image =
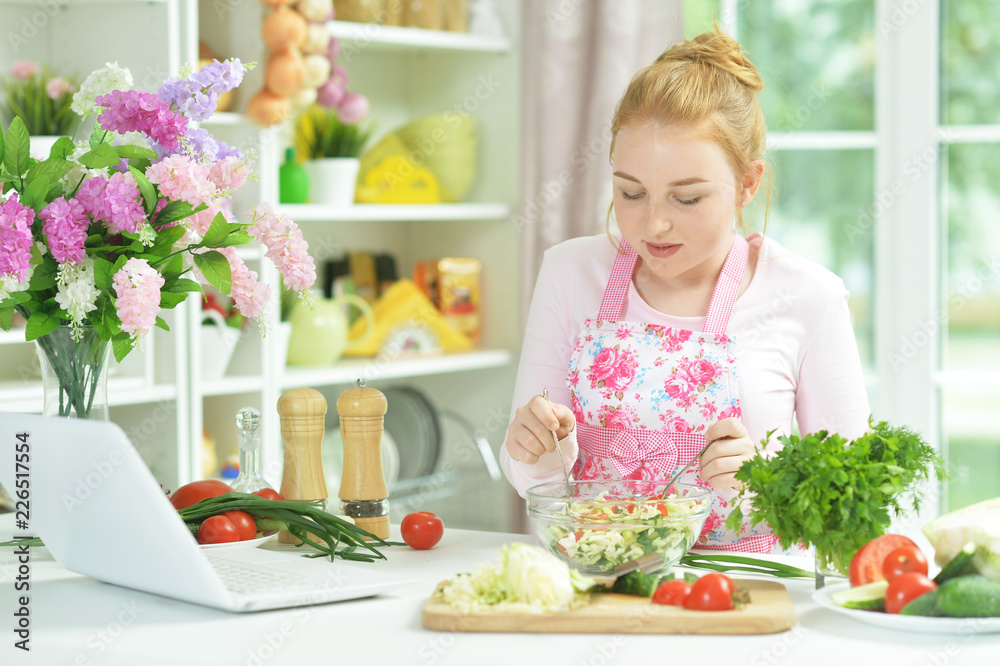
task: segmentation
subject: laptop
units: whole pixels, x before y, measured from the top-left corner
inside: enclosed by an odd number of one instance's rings
[[[293,607],[368,597],[412,583],[400,576],[376,570],[377,564],[332,562],[327,558],[303,558],[300,553],[276,552],[248,546],[201,548],[121,428],[111,422],[0,413],[0,483],[13,494],[23,486],[25,468],[30,469],[30,507],[28,531],[16,530],[15,535],[40,536],[56,561],[66,569],[104,582],[206,606],[237,612]]]

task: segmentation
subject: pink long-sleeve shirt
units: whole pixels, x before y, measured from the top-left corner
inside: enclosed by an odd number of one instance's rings
[[[742,422],[752,440],[759,443],[771,429],[791,435],[794,417],[802,434],[826,429],[853,440],[866,432],[870,411],[859,357],[847,303],[848,293],[840,278],[822,266],[798,256],[771,240],[755,234],[747,240],[760,249],[753,278],[734,306],[726,332],[735,340]],[[565,382],[571,355],[585,319],[596,318],[616,251],[604,234],[569,240],[549,249],[544,257],[531,303],[510,414],[548,386],[550,401],[570,405],[570,391]],[[533,465],[513,461],[503,446],[500,463],[508,479],[521,496],[533,485],[561,480],[562,474],[556,453],[546,453]],[[622,319],[702,331],[705,317],[677,317],[663,314],[646,303],[631,285]],[[559,444],[569,466],[575,460],[577,449],[575,429]]]

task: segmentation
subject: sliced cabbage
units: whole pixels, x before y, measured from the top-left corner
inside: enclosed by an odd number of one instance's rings
[[[976,553],[973,560],[973,567],[980,573],[994,580],[1000,581],[1000,498],[995,498],[960,509],[941,516],[922,528],[923,532],[935,549],[935,562],[942,567],[953,559],[967,542],[971,541],[976,544]]]

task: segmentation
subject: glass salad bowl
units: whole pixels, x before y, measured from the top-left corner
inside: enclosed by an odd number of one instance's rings
[[[662,564],[642,567],[644,571],[665,570],[677,563],[698,539],[710,509],[711,495],[707,489],[692,484],[668,484],[664,481],[618,480],[614,481],[570,481],[571,496],[567,497],[567,484],[562,482],[533,486],[526,492],[527,510],[539,538],[550,551],[572,567],[587,575],[604,576],[616,575],[621,566],[653,553],[663,556]]]

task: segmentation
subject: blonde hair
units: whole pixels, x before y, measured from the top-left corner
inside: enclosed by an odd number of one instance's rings
[[[623,127],[647,124],[699,126],[706,139],[720,146],[726,153],[735,172],[740,177],[751,170],[754,159],[768,161],[766,155],[766,127],[757,95],[763,88],[763,80],[756,68],[742,52],[738,43],[720,31],[704,33],[668,48],[651,64],[635,74],[617,106],[611,128],[612,135],[609,158],[613,160],[618,131]],[[762,185],[766,199],[765,224],[770,210],[771,188],[770,167],[768,163]],[[738,226],[745,231],[742,209],[736,208]]]

